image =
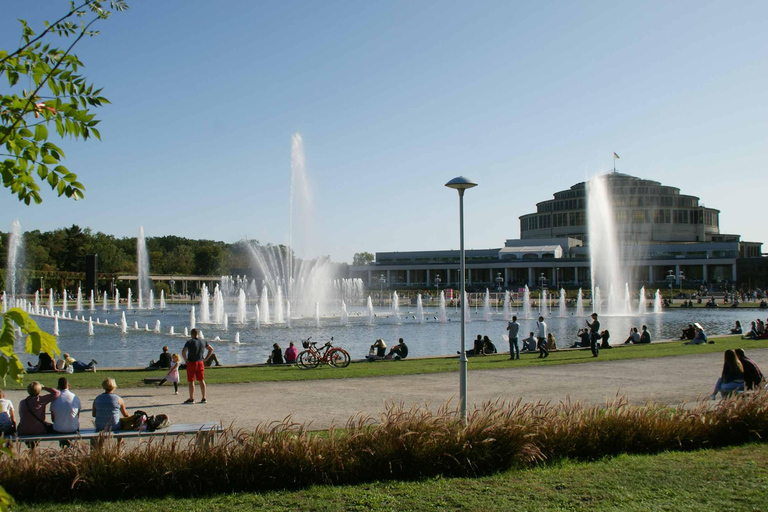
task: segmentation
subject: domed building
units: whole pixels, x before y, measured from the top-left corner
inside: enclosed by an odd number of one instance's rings
[[[626,242],[633,243],[664,242],[690,242],[711,241],[719,235],[719,210],[702,206],[699,197],[681,194],[679,188],[662,185],[658,182],[615,172],[604,176],[613,207],[618,238]],[[581,182],[564,191],[556,192],[554,198],[536,204],[536,212],[519,217],[521,239],[531,239],[569,237],[584,241],[588,246],[587,203],[587,182]]]
[[[702,205],[699,197],[681,193],[679,188],[617,172],[612,172],[553,194],[553,198],[537,203],[535,212],[520,217],[520,239],[506,239],[504,247],[466,251],[467,289],[478,291],[485,290],[518,289],[526,284],[530,287],[589,287],[591,279],[589,215],[590,207],[588,194],[599,179],[605,208],[593,218],[609,217],[612,222],[610,227],[617,240],[621,266],[627,270],[631,286],[661,287],[675,285],[690,288],[705,284],[731,284],[737,281],[737,261],[761,261],[761,243],[740,241],[739,235],[721,233],[719,227],[719,210]],[[372,288],[458,288],[460,254],[458,250],[405,252],[377,252],[374,264],[350,267],[350,277],[360,277]]]

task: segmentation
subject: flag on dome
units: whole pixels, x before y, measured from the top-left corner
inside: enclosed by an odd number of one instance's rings
[[[618,154],[614,152],[614,157],[615,159],[619,159],[620,158]]]

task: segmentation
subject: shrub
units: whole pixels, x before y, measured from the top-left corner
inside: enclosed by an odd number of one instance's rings
[[[670,407],[661,405],[630,406],[622,396],[601,407],[589,407],[567,401],[559,404],[496,401],[473,410],[464,428],[455,410],[446,405],[435,410],[428,406],[407,409],[402,405],[389,404],[379,419],[360,415],[351,418],[343,428],[313,433],[287,419],[281,422],[260,425],[252,432],[228,430],[219,434],[202,434],[194,438],[152,438],[134,446],[122,447],[108,437],[95,449],[77,442],[73,448],[24,450],[22,445],[15,446],[15,457],[0,459],[0,484],[21,501],[34,502],[55,496],[57,500],[114,499],[172,495],[190,496],[215,493],[303,487],[314,484],[346,484],[389,479],[415,479],[439,475],[470,476],[568,458],[592,460],[624,453],[653,453],[669,450],[688,450],[741,444],[765,439],[768,429],[768,393],[761,392],[720,401]]]

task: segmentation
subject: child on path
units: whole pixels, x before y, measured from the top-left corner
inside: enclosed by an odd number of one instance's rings
[[[171,360],[172,360],[170,369],[164,378],[157,384],[159,388],[164,382],[168,381],[173,383],[175,392],[174,394],[178,395],[179,372],[180,360],[181,359],[178,353],[173,353]]]

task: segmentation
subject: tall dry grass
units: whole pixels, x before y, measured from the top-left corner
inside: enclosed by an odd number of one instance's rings
[[[438,475],[475,475],[566,458],[591,460],[623,453],[654,453],[667,450],[685,450],[741,444],[765,439],[768,429],[768,393],[762,392],[723,400],[713,406],[710,401],[673,408],[660,405],[629,406],[621,396],[603,407],[590,407],[568,402],[552,405],[546,403],[492,402],[471,412],[467,426],[463,427],[455,411],[447,406],[434,410],[427,406],[408,409],[391,403],[379,419],[356,415],[343,428],[321,433],[310,432],[289,420],[257,427],[254,432],[233,431],[190,438],[155,438],[132,447],[121,447],[109,438],[97,449],[83,444],[64,450],[39,448],[31,452],[17,445],[15,457],[0,459],[0,484],[21,501],[110,499],[172,495],[190,496],[213,493],[302,487],[313,484],[346,484],[389,479],[412,479]]]

